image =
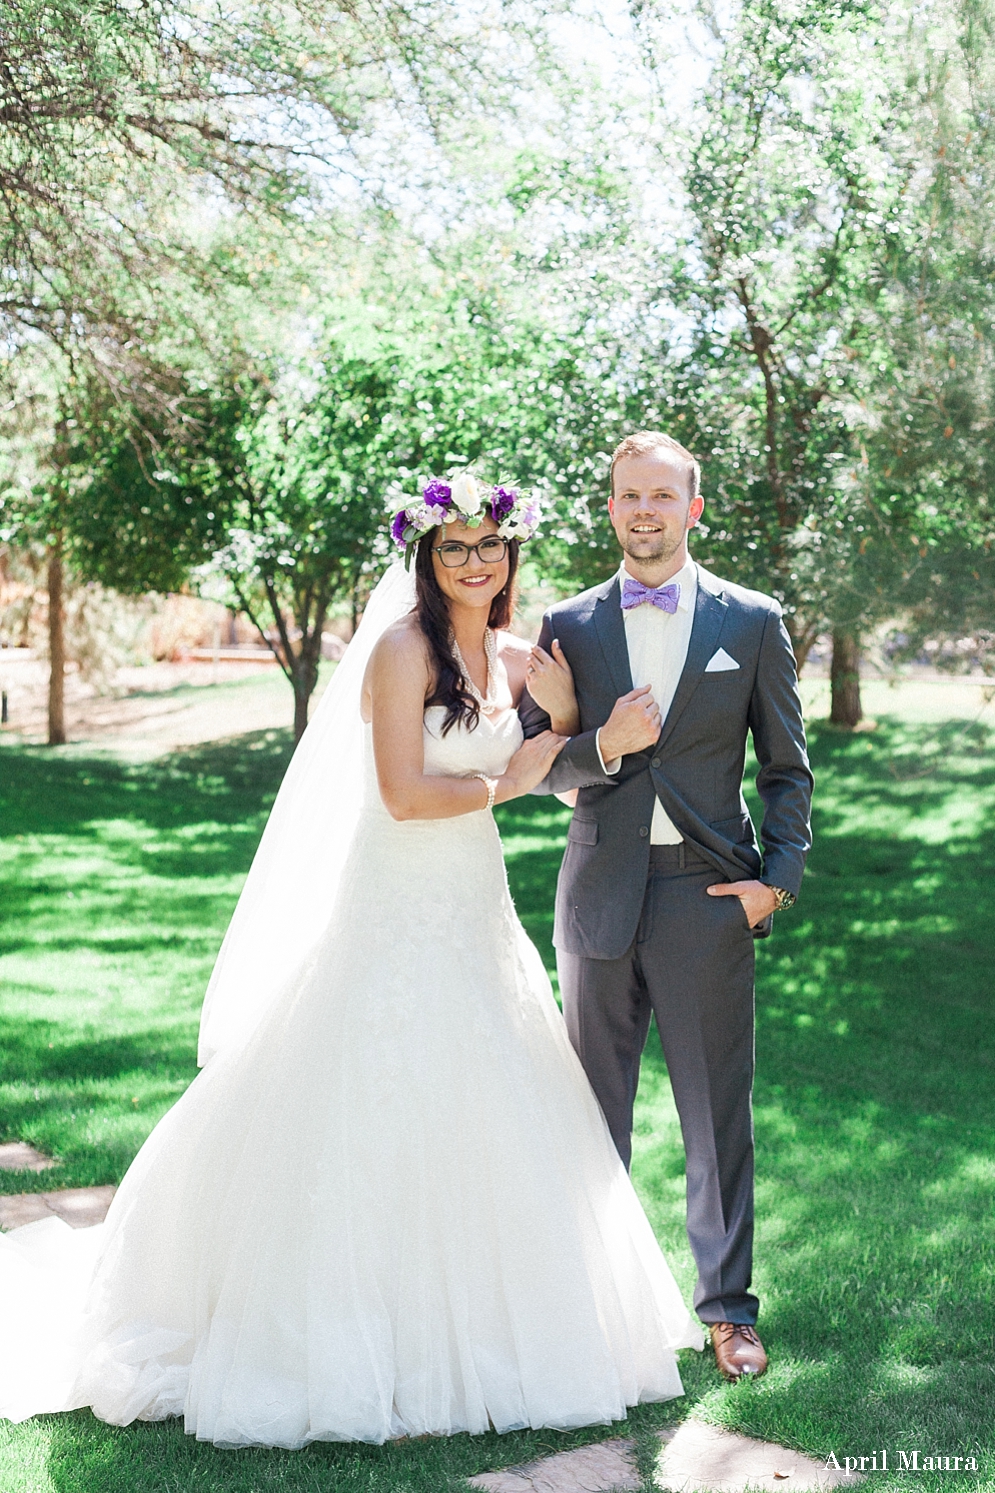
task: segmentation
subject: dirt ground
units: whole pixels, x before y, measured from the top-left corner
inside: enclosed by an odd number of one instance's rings
[[[870,728],[877,717],[894,717],[910,721],[937,722],[953,719],[977,721],[995,728],[995,680],[991,679],[947,675],[924,671],[895,680],[873,676],[861,680],[861,694],[866,728]],[[828,677],[811,676],[806,672],[799,683],[807,719],[816,720],[828,718],[830,709],[830,688]]]
[[[69,672],[66,682],[66,725],[70,744],[84,744],[130,756],[154,757],[178,748],[258,730],[286,728],[292,724],[293,704],[290,687],[278,666],[263,659],[240,661],[165,663],[119,670],[109,691],[100,693]],[[863,702],[869,725],[879,715],[934,722],[954,718],[980,721],[995,728],[995,680],[922,674],[897,681],[871,677],[862,682]],[[47,672],[44,659],[0,652],[0,688],[8,694],[8,722],[1,734],[26,743],[44,743],[47,731]],[[805,674],[800,685],[808,718],[825,718],[829,711],[829,684],[825,676]],[[326,664],[313,705],[332,671]]]
[[[258,730],[289,727],[293,718],[293,698],[289,684],[276,663],[255,661],[162,663],[119,670],[109,690],[101,694],[73,673],[67,673],[65,717],[69,744],[88,743],[132,755],[157,756],[177,748]],[[8,721],[2,732],[23,742],[43,743],[47,735],[47,668],[44,660],[0,655],[0,687],[8,694]]]

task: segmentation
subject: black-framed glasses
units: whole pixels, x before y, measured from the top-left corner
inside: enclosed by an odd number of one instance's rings
[[[447,541],[433,548],[433,552],[439,555],[442,564],[448,568],[459,568],[469,563],[471,553],[476,552],[483,564],[496,564],[502,562],[507,553],[508,541],[496,535],[489,535],[473,546],[454,541]]]

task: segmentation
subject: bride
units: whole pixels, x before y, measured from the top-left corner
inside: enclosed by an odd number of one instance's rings
[[[530,649],[508,633],[519,547],[537,525],[537,506],[510,488],[483,491],[465,471],[405,502],[391,529],[415,570],[389,569],[291,764],[212,977],[202,1023],[201,1074],[151,1134],[123,1181],[103,1226],[74,1232],[53,1218],[0,1238],[0,1414],[10,1419],[86,1405],[111,1424],[183,1415],[187,1432],[220,1445],[299,1447],[315,1439],[381,1442],[393,1437],[609,1423],[633,1404],[682,1394],[675,1349],[701,1345],[568,1039],[545,972],[513,911],[492,807],[536,786],[573,725],[554,713],[552,730],[524,744],[516,712]]]

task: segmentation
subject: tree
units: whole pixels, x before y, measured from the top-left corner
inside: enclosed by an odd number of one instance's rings
[[[471,276],[466,244],[453,262],[402,278],[392,264],[370,276],[362,301],[345,299],[327,306],[327,329],[313,328],[313,343],[302,354],[266,357],[235,346],[227,369],[208,388],[185,396],[185,422],[136,435],[132,420],[110,400],[81,423],[70,509],[74,561],[82,575],[126,592],[175,589],[188,580],[251,618],[275,653],[294,691],[295,731],[301,735],[317,676],[322,630],[331,607],[363,598],[390,555],[385,505],[392,488],[413,492],[430,476],[464,463],[482,463],[492,475],[553,489],[589,421],[596,376],[588,364],[585,336],[555,328],[544,305],[528,305],[519,285],[488,274],[479,262]],[[553,517],[546,552],[551,567],[566,575],[569,563]]]
[[[78,374],[71,373],[60,353],[42,345],[33,349],[34,357],[18,359],[16,397],[11,404],[3,448],[5,481],[0,489],[0,541],[44,556],[43,572],[48,591],[47,630],[49,665],[49,745],[65,742],[64,682],[67,653],[65,630],[67,593],[80,572],[75,520],[81,506],[80,492],[91,483],[90,461],[102,435],[108,447],[102,453],[105,465],[131,466],[138,475],[153,456],[164,428],[139,389],[136,408],[123,400],[121,389],[111,389],[102,378],[83,367]],[[177,388],[177,376],[157,371],[159,389]],[[118,521],[111,512],[104,515],[111,532],[118,532]]]
[[[403,177],[416,154],[421,174],[434,137],[454,114],[449,108],[473,70],[496,108],[501,88],[493,62],[508,39],[471,26],[443,6],[428,14],[396,0],[295,0],[219,7],[188,0],[177,9],[155,1],[26,0],[26,4],[0,4],[0,123],[0,329],[5,335],[7,385],[19,381],[14,364],[37,362],[39,345],[50,349],[43,379],[60,383],[71,426],[77,403],[96,414],[110,442],[85,442],[82,450],[98,450],[100,475],[136,490],[158,466],[163,441],[184,449],[203,403],[189,383],[192,343],[210,339],[220,306],[234,286],[264,286],[272,259],[298,255],[301,236],[328,231],[330,193],[344,179],[382,209],[385,182]],[[44,479],[5,503],[4,528],[10,533],[15,509],[23,534],[36,532],[52,515]],[[54,527],[52,578],[58,588],[66,538],[61,523]],[[125,541],[123,551],[140,561],[132,576],[158,568]],[[192,554],[203,536],[178,525]],[[104,383],[112,409],[93,392],[94,381]],[[279,255],[273,255],[274,224],[284,232]],[[163,549],[161,537],[145,534],[149,550]],[[400,148],[401,125],[417,146]],[[58,680],[53,679],[53,713],[58,711]],[[53,445],[41,432],[34,446]],[[202,314],[189,314],[199,296]]]
[[[249,617],[269,643],[293,689],[295,733],[302,734],[318,673],[322,633],[331,605],[362,593],[390,557],[385,506],[390,490],[405,482],[408,491],[434,473],[486,457],[501,474],[515,471],[516,443],[527,434],[517,416],[516,390],[535,413],[520,343],[481,318],[426,316],[418,306],[409,309],[409,327],[350,339],[332,332],[301,362],[270,365],[244,356],[217,388],[190,403],[184,430],[162,430],[142,448],[113,405],[86,424],[86,444],[74,452],[76,474],[68,511],[80,573],[123,591],[171,590],[189,578]]]
[[[258,386],[250,390],[227,429],[223,415],[212,436],[213,488],[228,515],[227,543],[212,556],[210,569],[223,578],[229,593],[225,600],[244,612],[267,639],[294,691],[294,739],[299,740],[307,724],[309,701],[317,683],[323,630],[332,603],[356,592],[364,576],[374,571],[385,554],[383,499],[389,480],[379,459],[384,429],[398,423],[398,363],[387,356],[369,360],[346,354],[334,346],[327,349],[317,390],[304,394],[296,382],[277,390]],[[216,440],[219,429],[224,429],[224,447]]]
[[[783,602],[799,666],[831,616],[839,548],[864,529],[860,503],[838,473],[860,456],[853,414],[872,392],[881,281],[875,271],[877,246],[899,208],[901,181],[882,179],[876,129],[880,111],[871,59],[859,75],[853,65],[859,48],[872,59],[879,34],[874,13],[851,6],[804,5],[786,17],[781,6],[749,0],[713,74],[702,102],[706,121],[693,149],[685,179],[693,225],[681,273],[669,288],[675,303],[693,318],[693,345],[681,369],[675,421],[702,452],[710,504],[707,556],[743,582],[774,591]]]
[[[152,0],[127,5],[120,0],[3,0],[0,33],[0,73],[4,84],[0,118],[0,257],[5,273],[0,312],[9,336],[42,332],[60,346],[88,349],[107,376],[134,364],[133,334],[155,318],[156,285],[182,262],[196,275],[209,276],[218,266],[196,252],[200,234],[184,209],[218,194],[241,213],[264,219],[276,213],[293,218],[326,189],[309,170],[317,162],[334,177],[360,170],[359,145],[390,111],[405,112],[415,130],[429,126],[433,108],[444,108],[459,69],[472,61],[465,33],[440,12],[430,20],[400,4],[311,0],[218,7],[188,0],[178,8]]]
[[[68,418],[49,388],[46,399],[37,391],[13,412],[22,422],[23,448],[11,465],[21,484],[9,483],[5,491],[0,488],[0,542],[7,546],[14,539],[33,553],[46,578],[48,604],[46,625],[49,661],[48,720],[48,741],[51,746],[65,744],[64,689],[66,656],[65,635],[65,512],[71,444]],[[34,403],[50,406],[47,420],[38,422]]]
[[[833,719],[851,727],[859,718],[859,639],[870,626],[913,605],[940,554],[965,573],[977,573],[978,514],[988,482],[977,439],[990,407],[979,366],[987,364],[989,269],[979,248],[989,215],[991,168],[977,169],[990,144],[987,128],[990,18],[986,0],[954,0],[944,17],[906,18],[899,51],[894,13],[877,5],[805,4],[788,10],[767,0],[747,0],[724,29],[711,17],[714,60],[692,127],[685,130],[687,227],[676,265],[663,246],[649,249],[643,318],[663,330],[655,346],[649,337],[619,383],[618,408],[635,407],[631,424],[664,423],[702,456],[709,512],[695,551],[705,563],[781,598],[800,666],[817,635],[828,628],[834,637]],[[950,471],[958,408],[973,456],[972,501],[951,494]],[[956,323],[974,344],[954,382],[954,348],[939,355]],[[943,162],[953,135],[961,142],[959,171]],[[643,36],[652,41],[653,7],[640,8]],[[974,316],[965,316],[963,285],[976,289]],[[978,246],[966,281],[965,232]],[[970,145],[975,158],[965,177],[964,153]]]
[[[854,568],[856,584],[866,589],[880,588],[897,601],[906,655],[917,653],[925,643],[995,629],[995,463],[991,435],[995,421],[995,296],[990,228],[995,181],[995,141],[990,124],[995,106],[995,10],[989,0],[956,0],[909,19],[902,74],[886,137],[889,155],[910,185],[902,217],[883,255],[888,279],[888,382],[867,430],[867,482],[875,487],[875,509],[904,515],[889,536],[873,534]]]

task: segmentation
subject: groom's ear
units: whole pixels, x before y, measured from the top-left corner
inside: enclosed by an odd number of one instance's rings
[[[691,502],[689,506],[687,524],[687,528],[690,529],[695,526],[703,513],[704,505],[704,498],[699,494]]]

